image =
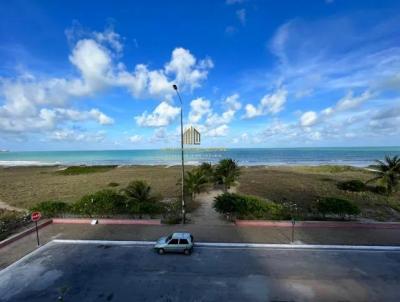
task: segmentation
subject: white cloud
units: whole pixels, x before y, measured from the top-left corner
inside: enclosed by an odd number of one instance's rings
[[[211,112],[210,101],[206,100],[202,98],[198,98],[191,101],[190,106],[191,106],[191,110],[189,114],[189,122],[192,123],[197,123],[202,119],[204,115],[208,114]]]
[[[89,111],[80,111],[72,109],[57,108],[53,110],[47,110],[51,112],[51,111],[55,113],[59,121],[60,120],[64,120],[81,121],[93,119],[102,125],[109,125],[114,123],[114,120],[97,109],[92,109]]]
[[[189,123],[194,126],[205,136],[213,137],[226,136],[229,128],[228,124],[230,124],[234,119],[236,112],[240,109],[242,105],[239,101],[239,94],[235,93],[225,98],[222,102],[223,111],[220,113],[214,112],[213,108],[211,108],[211,102],[202,98],[195,99],[191,103],[191,110],[189,114]]]
[[[151,70],[148,66],[139,63],[134,67],[133,71],[129,71],[123,63],[117,61],[123,49],[122,37],[108,27],[104,32],[66,31],[69,41],[73,44],[69,60],[79,73],[74,76],[69,74],[64,77],[38,77],[27,71],[13,78],[0,78],[0,132],[27,132],[55,129],[58,123],[67,123],[71,121],[84,123],[88,120],[94,120],[103,125],[112,124],[114,120],[97,109],[93,109],[88,112],[80,112],[71,108],[70,101],[80,97],[93,97],[100,92],[115,87],[126,88],[136,98],[152,98],[170,101],[173,95],[172,83],[177,83],[182,90],[192,90],[200,86],[202,82],[207,78],[208,72],[213,66],[211,59],[198,60],[187,49],[177,48],[172,51],[171,60],[160,69]],[[159,122],[154,114],[138,120],[143,120],[143,124],[165,124],[170,122],[168,115],[174,115],[174,111],[166,113],[166,119],[162,113]]]
[[[140,116],[135,117],[136,122],[139,126],[146,127],[162,127],[170,125],[180,113],[180,107],[174,107],[166,102],[161,102],[154,110],[150,115],[146,111]]]
[[[266,95],[262,98],[261,103],[261,105],[264,110],[267,114],[274,114],[278,113],[283,110],[283,107],[286,101],[287,97],[287,90],[283,89],[279,89],[273,94]]]
[[[89,113],[90,115],[96,119],[102,125],[109,125],[114,123],[114,120],[98,110],[99,109],[92,109]]]
[[[105,137],[105,133],[101,131],[98,131],[94,133],[82,132],[70,129],[64,129],[60,130],[57,130],[53,132],[49,135],[50,139],[58,141],[67,141],[74,142],[72,141],[85,142],[96,142],[96,143],[104,141]]]
[[[229,128],[228,126],[224,124],[225,125],[221,125],[215,128],[210,129],[207,133],[206,131],[206,136],[213,137],[217,137],[226,136],[228,132]]]
[[[213,67],[213,63],[211,59],[207,59],[201,60],[197,62],[196,58],[191,54],[189,50],[182,48],[175,48],[172,53],[171,60],[165,66],[165,74],[175,74],[175,83],[185,88],[187,86],[192,90],[200,86],[200,82],[207,78],[208,70]]]
[[[94,35],[97,41],[101,43],[106,43],[110,45],[117,53],[121,53],[123,50],[123,45],[121,41],[121,36],[112,29],[114,28],[108,27],[110,28],[106,28],[104,32],[94,32]]]
[[[349,111],[356,109],[372,98],[373,94],[367,90],[358,96],[354,96],[352,91],[349,92],[334,105],[335,106],[325,108],[318,114],[314,111],[309,111],[302,114],[300,118],[300,125],[303,127],[309,127],[313,126],[318,123],[326,121],[333,118],[338,115],[343,114]],[[349,118],[346,122],[352,122]]]
[[[353,92],[351,91],[343,98],[338,101],[334,109],[332,110],[335,112],[345,111],[353,109],[358,107],[373,97],[373,94],[369,91],[368,90],[358,96],[353,96]],[[329,111],[329,114],[332,114],[332,111]]]
[[[133,135],[129,137],[129,141],[132,143],[137,143],[142,141],[143,137],[140,135],[136,134],[134,135]]]
[[[308,111],[301,115],[300,120],[300,125],[303,127],[307,127],[311,126],[315,124],[317,120],[317,116],[316,112],[312,111]]]
[[[244,118],[250,119],[258,116],[270,114],[273,115],[278,113],[284,109],[284,105],[287,99],[287,90],[283,88],[280,88],[272,94],[268,94],[263,97],[257,107],[252,104],[247,104],[245,107],[245,113]]]
[[[241,104],[238,100],[239,98],[239,94],[234,94],[230,96],[229,96],[223,101],[223,105],[226,107],[224,112],[221,114],[214,113],[210,112],[204,124],[208,127],[214,127],[225,124],[228,124],[232,122],[234,118],[237,111],[241,108]]]
[[[258,110],[255,106],[251,104],[247,104],[245,107],[245,118],[253,118],[261,115],[262,113],[262,112]]]
[[[229,110],[234,110],[236,111],[241,109],[242,105],[238,100],[239,98],[239,94],[236,93],[232,95],[227,97],[224,102],[228,107]]]
[[[107,49],[100,44],[93,40],[86,39],[78,41],[69,58],[72,64],[74,64],[80,71],[85,82],[86,87],[85,92],[92,92],[100,90],[104,88],[109,84],[111,73],[111,57],[108,49]]]
[[[246,23],[246,10],[244,9],[240,9],[236,11],[236,15],[242,25],[245,25]]]

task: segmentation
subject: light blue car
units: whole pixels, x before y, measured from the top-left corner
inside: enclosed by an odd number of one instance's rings
[[[155,244],[154,248],[160,255],[169,252],[182,252],[186,255],[190,255],[193,249],[194,243],[194,239],[191,233],[173,233],[168,236],[160,238]]]

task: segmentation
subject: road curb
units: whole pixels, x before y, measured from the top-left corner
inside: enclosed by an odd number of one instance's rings
[[[30,228],[14,235],[0,242],[0,248],[2,248],[24,237],[36,231],[36,227],[34,226]],[[52,222],[51,218],[50,220],[46,220],[41,223],[38,223],[38,229],[41,229],[51,224]]]
[[[400,229],[400,223],[394,222],[390,223],[378,222],[374,223],[352,222],[334,222],[312,221],[296,221],[295,226],[296,228],[300,227],[301,228],[361,228],[384,229]],[[293,226],[291,221],[281,221],[259,220],[236,220],[234,225],[241,227],[291,227]]]
[[[110,225],[161,225],[161,220],[159,219],[98,219],[94,218],[90,219],[86,218],[53,218],[53,223],[56,224],[91,224],[92,220],[97,220],[97,224]]]
[[[195,247],[205,247],[228,248],[258,248],[281,249],[296,249],[313,250],[317,249],[326,250],[354,250],[361,251],[359,250],[374,251],[400,251],[400,246],[354,245],[326,245],[304,244],[271,244],[249,243],[224,243],[202,242],[195,242]],[[116,245],[125,246],[129,245],[148,246],[154,245],[157,241],[126,241],[104,240],[82,240],[60,239],[55,239],[50,242],[66,244],[84,244],[107,245]]]

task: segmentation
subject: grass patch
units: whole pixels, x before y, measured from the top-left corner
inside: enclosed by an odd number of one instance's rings
[[[312,172],[317,173],[335,173],[354,172],[358,172],[363,171],[363,169],[355,167],[342,165],[344,166],[334,165],[321,165],[319,166],[301,166],[295,167],[296,171]]]
[[[111,170],[117,167],[116,165],[101,165],[97,166],[71,166],[66,168],[66,169],[55,172],[60,175],[74,175],[89,174],[93,173],[106,172]]]
[[[313,206],[317,200],[325,198],[334,197],[351,201],[360,208],[361,212],[359,217],[384,221],[400,221],[400,212],[396,206],[390,206],[384,194],[379,194],[376,188],[371,189],[368,187],[365,191],[359,192],[354,192],[341,189],[337,187],[337,183],[355,180],[359,180],[365,182],[373,176],[370,172],[361,169],[353,168],[345,168],[326,169],[324,165],[323,167],[255,167],[242,169],[243,173],[240,179],[240,184],[237,192],[243,194],[253,195],[280,203],[289,202],[296,203],[300,213],[312,213]],[[400,200],[400,192],[397,192],[392,195],[392,200]],[[327,173],[327,171],[341,171],[336,173]]]

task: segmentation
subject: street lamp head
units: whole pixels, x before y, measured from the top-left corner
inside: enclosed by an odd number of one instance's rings
[[[174,84],[172,85],[174,90],[178,90],[178,89],[177,85]]]

